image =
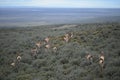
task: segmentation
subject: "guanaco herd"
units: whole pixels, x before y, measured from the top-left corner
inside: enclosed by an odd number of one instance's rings
[[[33,57],[37,57],[38,50],[42,45],[46,45],[45,46],[46,49],[50,49],[50,47],[51,47],[49,43],[50,39],[50,37],[47,37],[45,38],[43,43],[41,42],[39,42],[35,43],[36,48],[31,49],[31,53]],[[100,56],[99,57],[99,64],[102,69],[104,65],[104,52],[102,51]],[[69,40],[73,37],[73,33],[69,33],[68,35],[68,33],[64,35],[63,39],[65,42],[69,42]],[[93,57],[95,57],[90,54],[88,52],[86,56],[85,56],[88,61],[92,62],[93,61]],[[22,58],[19,54],[16,58],[18,62],[20,62]],[[11,66],[15,67],[16,64],[14,60],[11,64]],[[57,51],[57,47],[55,46],[51,49],[53,49],[53,51]]]

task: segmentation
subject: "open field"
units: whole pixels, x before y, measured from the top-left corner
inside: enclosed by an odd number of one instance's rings
[[[62,25],[47,25],[32,27],[18,27],[4,28],[0,28],[0,80],[120,80],[120,23],[95,23],[93,24],[84,24],[66,25],[60,24]],[[47,49],[46,49],[44,44],[40,47],[36,53],[37,55],[33,56],[31,50],[31,49],[36,48],[35,42],[39,42],[39,41],[43,43],[44,39],[49,36],[50,40],[47,44],[49,43],[51,48]],[[105,56],[104,65],[102,69],[99,63],[99,58],[101,51],[103,51]],[[63,38],[66,33],[73,33],[73,37],[70,38],[68,42],[64,42]],[[87,52],[93,56],[92,61],[86,59]],[[16,59],[19,54],[21,57],[20,62]],[[57,50],[53,50],[53,46],[57,48]],[[13,61],[15,64],[13,67],[11,64]]]

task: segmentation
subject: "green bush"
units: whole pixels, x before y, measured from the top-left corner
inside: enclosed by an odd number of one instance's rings
[[[60,62],[61,64],[65,64],[69,63],[69,60],[65,58],[61,59]]]
[[[37,59],[35,60],[34,60],[32,64],[34,66],[32,67],[40,68],[47,65],[47,61],[44,59]]]
[[[23,74],[25,75],[20,75],[16,77],[16,80],[32,80],[32,76],[29,74]]]

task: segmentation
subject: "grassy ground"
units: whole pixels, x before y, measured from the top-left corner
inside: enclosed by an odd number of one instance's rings
[[[95,23],[97,24],[91,24],[71,25],[51,25],[38,27],[10,28],[0,28],[0,80],[120,80],[120,28],[120,24],[118,23],[104,23],[99,24]],[[50,49],[46,49],[45,50],[44,45],[40,48],[39,49],[37,54],[37,58],[34,58],[31,54],[31,49],[36,47],[35,43],[39,41],[43,41],[48,35],[50,38],[50,43],[51,47]],[[98,56],[99,56],[101,51],[104,51],[105,58],[104,67],[102,71],[98,62],[99,61]],[[72,37],[68,43],[66,43],[63,39],[64,34],[69,32],[73,32],[74,36]],[[93,57],[93,62],[91,63],[85,58],[86,54],[87,51],[88,52],[95,57]],[[20,54],[22,58],[20,62],[17,61],[16,58]],[[14,67],[10,65],[14,60],[16,64]],[[52,47],[53,47],[55,46],[57,47],[57,51],[53,51]]]

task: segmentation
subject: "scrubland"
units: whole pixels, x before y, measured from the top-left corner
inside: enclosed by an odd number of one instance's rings
[[[97,23],[93,24],[85,24],[67,25],[63,24],[59,25],[48,25],[32,27],[22,27],[0,28],[0,80],[120,80],[120,23]],[[40,48],[38,48],[37,56],[35,57],[34,58],[31,54],[31,49],[36,48],[35,43],[40,41],[43,42],[46,37],[48,37],[49,35],[50,41],[49,40],[50,48],[47,50],[43,44]],[[101,52],[102,51],[103,51],[105,57],[103,70],[101,70],[101,68],[99,64],[99,56]],[[73,37],[67,42],[64,41],[63,38],[66,33],[70,33],[72,32],[73,33]],[[87,53],[91,54],[93,57],[93,61],[91,62],[85,58]],[[21,60],[19,61],[18,62],[16,58],[19,54],[21,56]],[[15,62],[15,66],[11,66],[11,62]],[[53,47],[57,47],[56,51],[53,50]]]

